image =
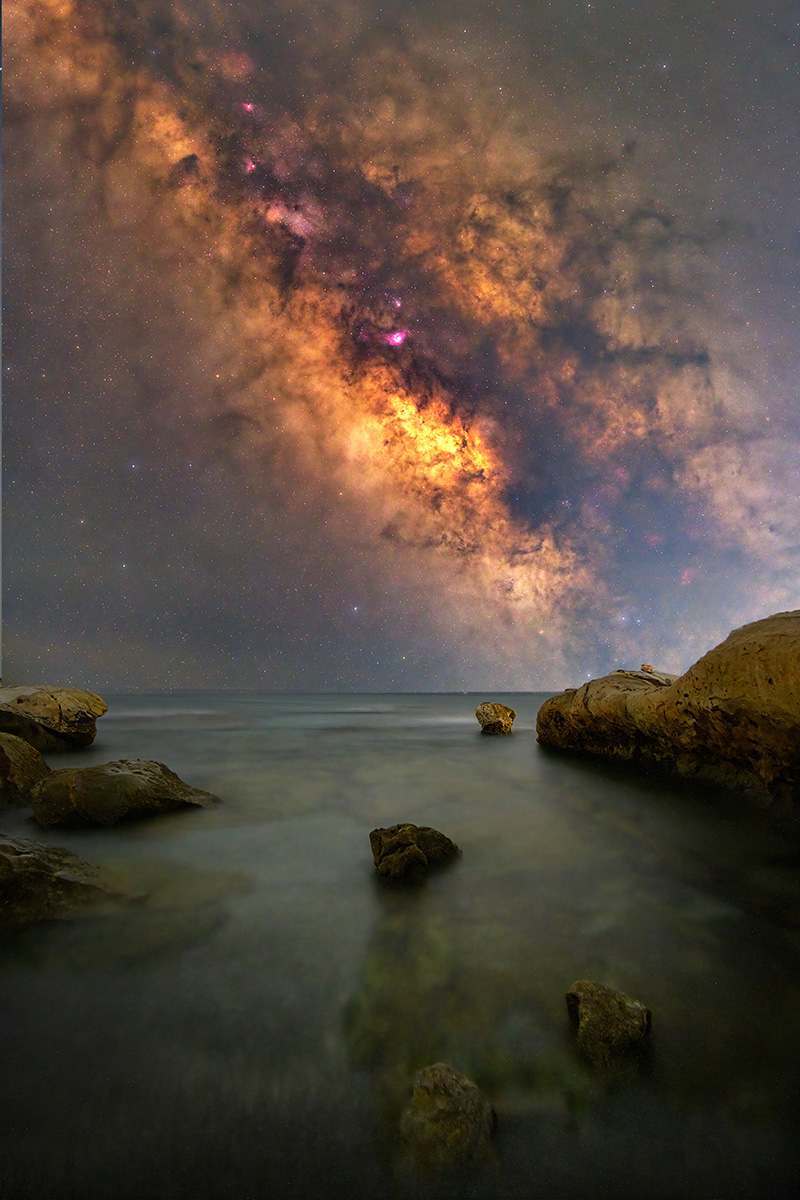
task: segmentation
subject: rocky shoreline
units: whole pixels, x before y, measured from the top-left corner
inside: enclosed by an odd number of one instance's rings
[[[73,828],[115,825],[124,820],[152,816],[191,807],[206,807],[219,801],[217,796],[188,785],[162,763],[145,760],[122,760],[84,768],[70,767],[52,771],[41,754],[86,748],[96,739],[96,720],[108,711],[106,703],[94,693],[70,688],[29,686],[0,689],[0,808],[29,808],[40,828]],[[97,867],[62,846],[50,846],[0,833],[0,933],[40,921],[79,915],[101,900],[126,901],[132,897],[115,889],[103,879]]]
[[[778,800],[796,802],[800,797],[800,609],[774,615],[738,628],[680,676],[662,674],[647,664],[640,671],[620,670],[552,697],[543,704],[536,719],[539,743],[580,754],[624,760],[735,788],[763,803]]]
[[[800,787],[800,611],[778,614],[738,629],[681,676],[668,675],[644,663],[640,670],[621,670],[548,699],[536,719],[538,742],[571,752],[663,766],[679,774],[726,783],[761,799],[798,799]],[[187,784],[161,763],[130,759],[91,767],[51,770],[39,751],[90,746],[106,705],[99,696],[71,688],[0,688],[0,807],[29,806],[40,827],[110,826],[124,820],[215,803],[219,798]],[[410,1162],[423,1172],[488,1161],[497,1118],[491,1100],[475,1082],[446,1062],[437,1061],[403,1077],[405,1108],[392,1119]],[[0,930],[15,931],[34,922],[85,913],[99,902],[120,904],[147,897],[122,892],[103,879],[99,870],[68,850],[0,834]],[[564,995],[575,1050],[598,1079],[620,1080],[619,1068],[634,1067],[626,1076],[635,1086],[637,1065],[650,1051],[651,1010],[638,999],[595,979],[578,978]],[[461,857],[460,847],[435,828],[402,822],[370,831],[370,848],[381,885],[421,884],[429,869]],[[509,736],[516,712],[504,705],[484,700],[475,712],[483,734]],[[350,1032],[355,1041],[369,1043],[370,1031],[361,1031],[357,1012]],[[378,1034],[380,1059],[388,1054],[383,1026]]]

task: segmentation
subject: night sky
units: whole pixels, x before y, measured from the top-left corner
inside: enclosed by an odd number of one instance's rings
[[[328,691],[557,690],[623,665],[681,671],[739,624],[800,604],[799,203],[798,3],[677,0],[359,2],[9,0],[4,6],[4,684],[46,683],[108,692],[189,688]]]

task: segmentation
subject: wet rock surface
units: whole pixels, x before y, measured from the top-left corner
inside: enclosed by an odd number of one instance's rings
[[[0,835],[0,931],[7,931],[48,919],[69,916],[77,909],[105,900],[127,900],[135,897],[111,889],[102,881],[99,869],[65,848],[42,845],[37,842]]]
[[[502,704],[491,702],[483,702],[475,709],[475,714],[481,726],[481,733],[489,735],[507,735],[511,733],[513,722],[516,716],[516,711]]]
[[[632,1049],[640,1047],[649,1033],[651,1025],[651,1012],[644,1004],[622,992],[593,981],[577,980],[565,995],[571,1023],[577,1028],[577,1043],[593,1066],[603,1067]]]
[[[550,698],[542,705],[537,718],[537,733],[540,743],[568,750],[659,765],[683,775],[694,775],[750,792],[756,799],[800,800],[800,610],[775,615],[741,627],[679,677],[651,670],[616,672]]]
[[[188,806],[205,807],[218,801],[219,797],[188,785],[162,763],[146,760],[121,760],[88,768],[68,768],[56,771],[34,786],[31,793],[31,803],[34,816],[42,827],[94,824],[109,826],[127,818],[152,816],[175,811]]]
[[[408,823],[401,823],[391,827],[373,829],[369,835],[375,866],[381,874],[390,878],[417,877],[425,873],[431,865],[447,861],[459,853],[459,848],[445,835],[430,827],[421,827]]]
[[[96,734],[96,720],[107,711],[107,706],[99,695],[83,690],[34,686],[22,687],[0,687],[0,731],[18,736],[41,752],[57,752],[88,746],[94,741]]]
[[[412,1155],[423,1166],[447,1166],[484,1160],[490,1153],[492,1133],[496,1123],[495,1114],[487,1098],[474,1082],[445,1063],[439,1062],[420,1070],[414,1080],[411,1099],[401,1118],[400,1131]]]
[[[50,774],[50,769],[38,750],[22,739],[12,734],[0,733],[0,807],[23,807],[30,804],[30,793],[34,785]]]

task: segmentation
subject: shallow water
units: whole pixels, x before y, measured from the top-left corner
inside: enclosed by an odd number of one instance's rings
[[[483,695],[289,696],[211,695],[111,697],[94,746],[74,755],[48,756],[52,767],[152,757],[225,803],[104,831],[41,831],[23,811],[0,813],[4,831],[72,848],[148,900],[26,930],[2,943],[3,1021],[1,1194],[5,1199],[173,1197],[182,1200],[403,1197],[778,1197],[797,1193],[800,1006],[800,837],[793,822],[714,792],[549,753],[535,743],[535,717],[543,695],[496,696],[518,710],[512,738],[482,738],[472,713]],[[419,1178],[405,1158],[395,1130],[416,1069],[443,1059],[481,1084],[499,1116],[492,1162],[458,1174]],[[654,1012],[650,1054],[609,1076],[596,1075],[576,1054],[563,995],[576,978],[594,978],[638,997]],[[437,827],[460,844],[463,856],[415,888],[387,887],[373,868],[367,832],[403,820]]]

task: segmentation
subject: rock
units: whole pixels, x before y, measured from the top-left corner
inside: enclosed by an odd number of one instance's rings
[[[575,982],[566,994],[566,1002],[571,1021],[577,1028],[578,1045],[593,1065],[604,1066],[628,1050],[641,1045],[651,1028],[651,1012],[645,1005],[622,992],[592,981],[580,980]]]
[[[108,899],[127,900],[142,898],[112,890],[101,881],[99,869],[66,849],[43,845],[37,842],[0,835],[0,930],[5,931],[43,920],[73,915],[74,911],[92,903]]]
[[[438,1062],[421,1070],[415,1076],[411,1101],[401,1117],[400,1130],[414,1157],[429,1165],[446,1165],[485,1159],[491,1152],[491,1136],[496,1123],[495,1114],[487,1098],[477,1085],[445,1063]]]
[[[87,746],[94,741],[96,734],[96,719],[108,711],[105,702],[94,693],[74,689],[30,686],[0,688],[0,731],[18,736],[41,752],[55,752]]]
[[[800,799],[800,609],[775,615],[738,628],[679,677],[647,671],[618,671],[551,698],[542,705],[537,718],[537,735],[541,743],[570,750],[655,764],[684,775],[692,775],[745,789],[760,798]]]
[[[448,837],[430,827],[419,827],[413,824],[404,823],[385,828],[377,828],[370,832],[370,842],[376,867],[381,874],[393,878],[421,874],[432,864],[448,860],[460,852],[458,848]]]
[[[67,768],[51,772],[49,776],[34,786],[31,793],[32,813],[41,826],[68,826],[89,824],[112,825],[125,818],[150,816],[174,811],[186,806],[207,806],[219,800],[216,795],[189,786],[161,763],[144,760],[121,760],[85,768]]]
[[[491,702],[483,702],[475,709],[475,714],[481,725],[481,734],[507,735],[511,733],[513,722],[516,716],[516,711],[502,704]]]
[[[38,751],[26,741],[12,734],[0,733],[0,808],[12,806],[27,806],[30,802],[30,791],[34,784],[49,775],[50,769]]]

